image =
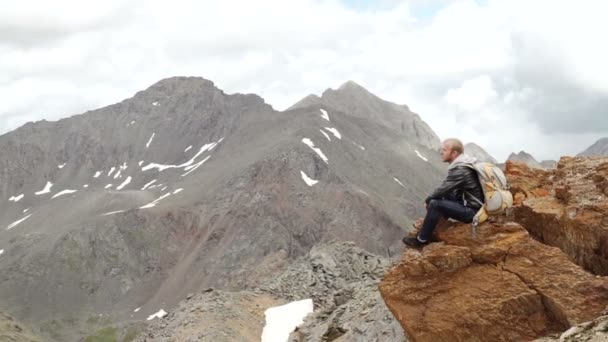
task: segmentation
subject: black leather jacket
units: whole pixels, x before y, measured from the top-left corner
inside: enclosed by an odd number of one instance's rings
[[[429,195],[425,201],[427,205],[432,199],[446,199],[455,201],[474,209],[478,209],[482,206],[476,202],[472,196],[474,196],[483,203],[484,199],[483,191],[479,182],[477,172],[471,168],[463,164],[460,164],[448,169],[448,173],[447,177],[440,186]]]

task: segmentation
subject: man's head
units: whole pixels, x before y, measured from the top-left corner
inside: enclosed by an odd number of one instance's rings
[[[442,145],[441,152],[441,157],[443,162],[451,163],[459,156],[464,152],[464,146],[460,140],[454,138],[450,138],[445,140]]]

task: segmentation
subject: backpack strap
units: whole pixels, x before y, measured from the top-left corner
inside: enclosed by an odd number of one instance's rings
[[[475,202],[481,206],[482,208],[484,204],[484,203],[480,201],[477,197],[472,194],[468,192],[463,192],[469,195],[473,200]]]

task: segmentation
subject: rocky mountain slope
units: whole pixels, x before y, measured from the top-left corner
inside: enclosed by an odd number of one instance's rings
[[[495,164],[497,163],[496,159],[491,156],[488,152],[478,145],[474,143],[468,143],[464,145],[465,151],[465,153],[471,156],[476,158],[478,161],[485,162],[489,162]]]
[[[388,259],[377,256],[355,247],[353,243],[333,241],[315,246],[310,252],[293,263],[284,272],[265,282],[263,286],[246,291],[230,292],[207,289],[199,293],[190,295],[163,319],[154,321],[136,341],[176,341],[192,339],[198,341],[259,341],[265,321],[263,311],[270,307],[308,298],[313,298],[315,310],[291,336],[290,341],[397,341],[404,341],[403,331],[384,304],[377,289],[377,285],[390,264]]]
[[[25,327],[20,323],[10,316],[0,311],[0,341],[15,342],[38,342],[42,340],[31,333],[28,328]]]
[[[227,290],[240,290],[258,286],[261,280],[286,268],[294,260],[308,253],[314,245],[330,240],[353,241],[357,246],[380,256],[394,255],[401,247],[400,239],[414,218],[422,214],[422,200],[446,173],[435,151],[439,140],[425,124],[405,107],[382,101],[351,81],[337,90],[327,90],[318,102],[277,113],[257,95],[226,94],[206,79],[178,77],[164,80],[119,103],[54,122],[29,123],[0,137],[0,227],[0,307],[27,323],[50,340],[74,340],[108,326],[141,321],[160,310],[169,310],[189,294],[210,287]]]
[[[544,168],[533,156],[528,153],[524,151],[520,151],[519,153],[512,153],[508,156],[507,161],[515,161],[524,163],[530,167],[534,168],[538,168],[540,169]]]
[[[608,138],[602,138],[596,142],[588,148],[577,155],[578,156],[593,156],[597,157],[604,156],[608,156]]]
[[[323,93],[321,97],[313,94],[306,97],[289,108],[291,109],[304,108],[312,106],[327,106],[349,114],[354,117],[366,120],[370,120],[383,126],[384,130],[390,130],[400,135],[404,135],[418,142],[429,149],[435,151],[440,147],[440,141],[438,137],[430,127],[416,114],[410,111],[406,105],[398,105],[381,99],[364,88],[352,81],[348,81],[337,89],[328,89]]]

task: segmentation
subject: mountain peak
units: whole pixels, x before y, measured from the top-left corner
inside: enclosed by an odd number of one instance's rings
[[[480,146],[476,144],[471,142],[466,144],[464,150],[465,148],[465,153],[476,158],[477,160],[487,162],[493,163],[497,163],[496,159],[494,158],[486,151]]]
[[[344,83],[337,89],[341,90],[354,89],[363,90],[367,91],[364,87],[355,82],[351,80],[349,80]]]
[[[327,89],[323,94],[324,97],[327,94],[335,93],[340,94],[344,94],[348,96],[352,96],[368,98],[375,98],[380,100],[380,98],[372,93],[364,87],[353,81],[349,80],[341,85],[336,89]]]
[[[606,138],[602,138],[597,141],[592,145],[582,152],[577,155],[580,156],[607,156],[608,154],[608,137],[604,137]]]
[[[511,153],[507,159],[508,160],[522,162],[533,168],[543,168],[543,166],[530,154],[522,150],[518,153]]]

